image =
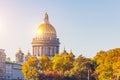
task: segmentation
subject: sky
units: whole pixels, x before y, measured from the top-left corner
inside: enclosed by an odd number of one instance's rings
[[[57,32],[57,36],[60,40],[60,51],[62,51],[64,46],[69,53],[70,49],[75,55],[76,56],[82,55],[86,57],[90,57],[91,58],[95,56],[98,51],[102,50],[107,51],[107,50],[120,47],[120,4],[120,0],[0,0],[0,49],[5,49],[5,54],[6,52],[7,57],[11,57],[12,60],[15,60],[15,55],[19,48],[26,54],[29,50],[32,54],[32,47],[31,43],[33,38],[35,35],[35,31],[37,28],[43,21],[44,16],[45,12],[47,12],[49,16],[49,20],[50,22],[55,28]]]

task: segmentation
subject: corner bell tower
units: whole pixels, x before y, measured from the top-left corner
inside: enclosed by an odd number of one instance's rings
[[[44,21],[45,22],[38,26],[38,27],[36,31],[35,37],[33,38],[32,45],[33,51],[32,49],[33,53],[33,56],[40,57],[44,55],[48,56],[49,57],[53,57],[54,55],[59,53],[59,46],[60,42],[59,44],[59,38],[57,38],[57,36],[55,28],[50,24],[48,15],[49,14],[45,13]]]

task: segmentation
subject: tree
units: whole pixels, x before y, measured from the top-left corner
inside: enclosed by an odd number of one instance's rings
[[[97,53],[97,54],[94,58],[94,59],[96,62],[98,66],[97,65],[96,71],[99,75],[98,74],[98,79],[103,80],[116,80],[117,76],[120,76],[120,61],[119,63],[120,57],[120,48],[115,48],[117,49],[112,49],[105,52],[106,51],[101,51]]]
[[[52,60],[53,64],[53,70],[58,71],[64,73],[65,71],[69,71],[73,66],[73,60],[74,60],[72,56],[68,54],[64,54],[60,55],[56,54],[53,58]]]
[[[50,59],[45,55],[43,55],[40,59],[40,69],[43,71],[51,71],[52,69],[52,63]]]
[[[53,69],[54,71],[58,71],[61,72],[62,71],[63,73],[63,57],[60,55],[56,54],[53,58],[52,61],[53,65]]]
[[[38,80],[39,74],[37,67],[38,65],[38,61],[37,57],[33,56],[29,58],[28,61],[25,62],[22,67],[22,71],[24,75],[25,78],[31,80]]]
[[[86,58],[81,55],[77,58],[76,58],[73,64],[73,66],[74,66],[70,72],[70,76],[74,76],[76,80],[87,80],[88,76],[88,70],[89,72],[89,79],[91,80],[95,80],[95,78],[91,76],[90,70],[93,70],[93,68],[92,64],[93,66],[92,61],[90,58]]]

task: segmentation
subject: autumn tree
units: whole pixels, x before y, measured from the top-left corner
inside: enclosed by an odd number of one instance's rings
[[[91,59],[89,58],[87,58],[85,57],[81,55],[77,57],[74,62],[73,65],[74,66],[69,73],[69,74],[70,77],[74,77],[75,79],[76,80],[87,80],[88,76],[88,70],[89,72],[89,79],[91,80],[95,80],[95,78],[91,76],[90,70],[93,70],[93,65],[92,67],[93,64]]]
[[[40,68],[43,72],[46,71],[51,71],[52,69],[52,63],[50,59],[45,55],[43,55],[40,59]]]
[[[56,54],[53,58],[52,60],[53,64],[53,70],[58,71],[63,73],[68,70],[69,70],[73,67],[73,63],[74,57],[72,55],[68,54],[62,54],[60,55]]]
[[[39,73],[38,70],[38,61],[37,57],[36,57],[33,56],[29,58],[28,61],[25,62],[22,67],[22,71],[24,75],[24,78],[31,80],[38,80]]]
[[[120,48],[115,48],[117,49],[112,49],[105,52],[106,51],[101,51],[97,53],[97,54],[94,58],[94,59],[97,63],[98,67],[97,65],[96,71],[99,75],[98,76],[99,79],[102,80],[116,80],[118,75],[119,77],[120,75],[120,61],[119,63],[120,57]]]

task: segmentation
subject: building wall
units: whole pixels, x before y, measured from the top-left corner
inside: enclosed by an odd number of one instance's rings
[[[57,53],[59,53],[59,39],[55,38],[57,39],[51,40],[42,40],[42,41],[38,39],[38,41],[34,40],[33,41],[32,45],[33,49],[33,56],[40,57],[44,55],[49,56],[47,57],[52,57]]]
[[[10,63],[6,62],[6,80],[11,80],[12,78],[12,63]]]
[[[11,61],[7,62],[6,61],[6,55],[4,51],[4,49],[0,49],[0,80],[19,80],[17,79],[22,80],[24,80],[23,74],[21,70],[22,69],[22,65],[17,63],[9,62]]]
[[[5,64],[6,56],[4,50],[5,49],[0,49],[0,80],[5,80]]]
[[[10,79],[15,80],[24,80],[24,78],[23,74],[21,70],[22,69],[22,65],[20,64],[10,62],[6,62],[6,80],[12,80]]]

